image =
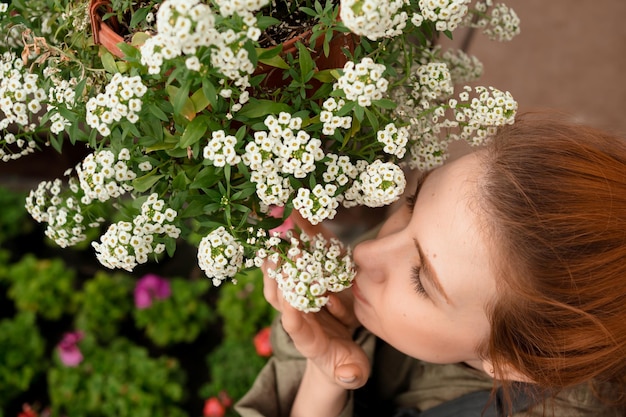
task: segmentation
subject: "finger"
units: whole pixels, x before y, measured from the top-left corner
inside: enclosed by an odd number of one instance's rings
[[[306,357],[313,357],[319,354],[319,350],[324,350],[323,338],[317,337],[318,332],[316,331],[319,325],[315,319],[308,314],[300,312],[285,301],[280,303],[282,304],[281,311],[282,309],[281,321],[284,329],[289,335],[300,353]]]
[[[335,370],[335,379],[337,384],[346,389],[356,389],[365,385],[369,376],[369,363],[362,363],[358,361],[355,362],[338,366]]]
[[[296,225],[306,234],[311,237],[312,237],[320,233],[327,239],[332,238],[337,236],[326,227],[319,223],[315,225],[311,224],[307,219],[304,219],[298,211],[294,209],[290,215]]]
[[[275,279],[269,277],[267,270],[269,268],[275,268],[277,264],[267,261],[265,261],[261,267],[263,274],[263,293],[265,298],[275,309],[280,310],[280,305],[279,301],[280,297],[278,285]]]
[[[327,310],[338,320],[346,327],[356,327],[357,322],[353,312],[352,306],[351,302],[349,305],[341,298],[335,294],[331,294],[326,305]]]

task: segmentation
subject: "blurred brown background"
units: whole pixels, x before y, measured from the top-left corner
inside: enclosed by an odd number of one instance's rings
[[[554,109],[566,112],[580,122],[626,135],[626,23],[626,0],[500,0],[514,9],[521,20],[521,34],[509,42],[502,43],[491,41],[477,32],[473,38],[468,51],[484,63],[484,74],[479,83],[510,91],[519,103],[520,111],[543,109]]]

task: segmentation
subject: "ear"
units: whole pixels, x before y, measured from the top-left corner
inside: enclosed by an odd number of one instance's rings
[[[496,376],[500,379],[511,381],[523,382],[528,383],[534,382],[529,377],[515,369],[511,366],[506,366],[503,370],[503,374]],[[489,376],[493,378],[495,377],[495,373],[493,365],[491,361],[487,359],[484,359],[480,362],[483,369]]]

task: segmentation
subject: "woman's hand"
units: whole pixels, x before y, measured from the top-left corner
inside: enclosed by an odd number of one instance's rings
[[[352,337],[358,323],[352,309],[352,295],[350,290],[337,294],[331,294],[325,307],[317,313],[304,313],[292,307],[282,296],[275,280],[268,277],[267,268],[277,267],[267,260],[262,268],[264,273],[264,296],[271,305],[282,313],[281,319],[283,327],[290,336],[295,346],[300,353],[315,365],[327,379],[343,389],[354,389],[364,385],[369,375],[370,365],[367,357],[359,345],[354,342]]]

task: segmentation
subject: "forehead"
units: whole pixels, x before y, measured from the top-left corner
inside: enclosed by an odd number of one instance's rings
[[[411,224],[414,233],[439,278],[444,289],[454,304],[465,305],[474,301],[483,302],[495,291],[495,276],[492,265],[488,237],[481,225],[479,198],[477,185],[482,173],[481,158],[474,152],[432,172],[424,182],[417,200]]]

